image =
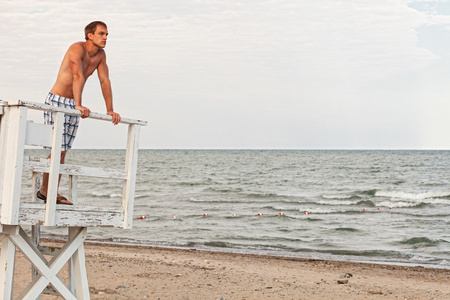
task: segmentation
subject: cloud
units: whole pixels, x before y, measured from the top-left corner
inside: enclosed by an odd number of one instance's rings
[[[92,20],[104,20],[108,25],[110,35],[106,49],[117,109],[129,116],[152,120],[155,127],[149,129],[147,146],[164,147],[220,147],[225,140],[230,148],[253,145],[273,147],[303,147],[309,143],[297,141],[314,135],[321,137],[308,145],[324,147],[337,136],[351,136],[328,144],[353,147],[379,144],[383,147],[394,147],[399,135],[412,136],[419,123],[401,114],[402,109],[413,115],[417,106],[408,104],[407,109],[397,95],[411,97],[413,103],[425,100],[406,89],[412,77],[419,78],[421,73],[442,60],[441,53],[433,50],[432,41],[422,40],[417,30],[425,25],[448,26],[448,15],[437,14],[440,10],[418,9],[409,1],[333,1],[329,0],[307,1],[268,0],[264,1],[76,1],[23,1],[0,1],[0,44],[0,63],[3,71],[0,76],[1,98],[25,98],[36,101],[43,99],[53,83],[62,57],[70,44],[83,39],[83,27]],[[97,80],[89,80],[84,93],[86,101],[93,110],[104,111]],[[392,126],[396,127],[384,136],[377,128],[385,130]],[[403,144],[420,145],[417,139]],[[375,113],[366,115],[367,106]],[[396,122],[403,122],[406,126],[395,126]],[[191,134],[199,138],[188,139]],[[383,115],[386,110],[394,111]],[[382,121],[377,115],[385,116]]]

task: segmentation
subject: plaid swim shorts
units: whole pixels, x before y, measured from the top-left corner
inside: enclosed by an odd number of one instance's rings
[[[75,138],[80,118],[79,116],[65,115],[64,116],[64,127],[62,141],[62,146],[61,151],[69,151],[72,147],[73,142]],[[71,99],[59,96],[52,93],[49,93],[44,103],[56,107],[61,107],[71,109],[75,109],[75,104],[74,99]],[[54,125],[54,112],[44,111],[44,124]]]

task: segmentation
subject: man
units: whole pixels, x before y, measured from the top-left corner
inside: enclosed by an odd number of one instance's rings
[[[112,116],[112,121],[114,125],[118,124],[121,119],[120,115],[114,112],[113,107],[112,93],[108,67],[106,63],[106,55],[103,49],[106,45],[108,33],[106,24],[100,21],[96,21],[89,24],[85,27],[85,42],[78,42],[71,45],[65,55],[60,67],[56,82],[47,97],[45,103],[49,105],[79,110],[81,113],[81,118],[87,118],[90,114],[90,110],[86,107],[82,105],[82,92],[86,81],[93,72],[97,70],[102,92],[106,106],[107,114]],[[77,130],[80,118],[76,116],[65,115],[61,159],[61,165],[65,162],[66,153],[71,149]],[[46,201],[49,174],[44,173],[42,185],[37,194],[38,199]],[[44,119],[46,124],[53,124],[53,113],[45,112]],[[66,198],[58,194],[57,199],[57,204],[62,204],[73,205]]]

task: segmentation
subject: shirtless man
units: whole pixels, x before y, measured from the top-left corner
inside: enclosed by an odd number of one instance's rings
[[[57,80],[46,99],[45,103],[50,105],[79,110],[81,113],[81,118],[87,118],[90,114],[90,110],[86,107],[82,105],[82,92],[87,79],[96,69],[97,71],[103,95],[106,106],[107,114],[112,116],[112,121],[114,125],[118,124],[121,119],[120,115],[114,112],[113,107],[111,84],[109,77],[108,67],[106,63],[106,55],[103,49],[106,45],[108,33],[106,24],[100,21],[96,21],[89,24],[85,27],[85,42],[78,42],[71,45],[65,55],[58,73]],[[73,141],[75,137],[80,118],[77,116],[65,115],[61,159],[61,165],[65,162],[66,153],[71,149]],[[44,173],[42,185],[37,194],[38,199],[46,201],[48,185],[48,173]],[[53,124],[53,113],[45,112],[44,117],[46,124]],[[58,194],[57,199],[57,204],[73,204],[64,197]]]

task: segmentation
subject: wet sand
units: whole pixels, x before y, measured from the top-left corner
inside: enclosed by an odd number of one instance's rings
[[[450,270],[399,266],[276,257],[182,249],[162,248],[139,246],[109,245],[90,243],[85,243],[86,261],[91,299],[347,299],[450,299]],[[21,253],[17,252],[15,280],[15,298],[31,279],[30,264]],[[67,267],[60,272],[62,279],[67,280]],[[44,295],[40,299],[62,299],[61,297]],[[44,245],[55,245],[55,242],[43,241]]]

